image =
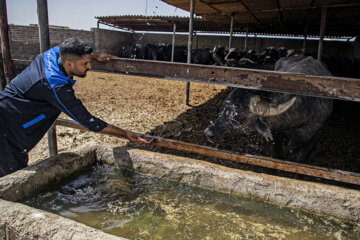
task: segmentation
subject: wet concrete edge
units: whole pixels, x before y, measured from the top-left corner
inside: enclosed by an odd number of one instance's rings
[[[32,195],[74,173],[84,167],[97,161],[101,161],[113,166],[129,168],[145,174],[150,174],[174,180],[197,185],[204,188],[256,198],[271,203],[284,206],[300,208],[309,211],[360,222],[360,191],[322,184],[290,179],[229,168],[198,160],[187,158],[135,149],[128,149],[121,147],[113,148],[92,144],[88,144],[73,152],[60,154],[42,161],[29,167],[4,177],[0,179],[0,208],[1,212],[0,225],[0,239],[31,239],[36,238],[71,239],[96,239],[122,239],[54,214],[49,213],[15,202]]]
[[[57,240],[74,239],[110,239],[119,240],[123,238],[111,235],[64,217],[37,209],[15,202],[37,193],[46,188],[50,185],[58,182],[86,166],[95,163],[97,144],[89,144],[71,153],[63,153],[53,157],[44,160],[31,166],[4,177],[0,178],[0,240],[51,239]]]

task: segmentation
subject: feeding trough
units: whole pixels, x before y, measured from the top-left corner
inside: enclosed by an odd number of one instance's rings
[[[0,206],[2,213],[0,221],[0,237],[7,239],[20,239],[37,238],[66,239],[69,235],[82,239],[122,239],[107,233],[116,233],[125,228],[127,224],[139,230],[129,235],[118,235],[127,238],[156,236],[171,229],[172,224],[179,224],[176,235],[180,238],[199,237],[186,227],[186,221],[200,224],[203,238],[218,230],[220,226],[224,226],[222,234],[227,233],[225,237],[258,236],[288,239],[296,239],[308,233],[310,237],[316,235],[318,239],[335,239],[343,237],[356,240],[360,235],[359,221],[360,217],[360,191],[321,184],[283,178],[229,168],[197,160],[169,155],[125,148],[111,148],[90,144],[71,153],[60,154],[0,179]],[[107,184],[107,194],[114,194],[110,203],[102,205],[102,209],[86,211],[79,206],[60,206],[58,210],[50,208],[59,205],[50,203],[57,194],[69,196],[70,203],[74,196],[79,200],[76,204],[86,204],[90,198],[94,198],[93,206],[103,197],[97,196],[96,185],[101,181]],[[127,199],[122,195],[115,195],[120,191],[126,192],[126,190],[142,186],[145,192],[152,193],[143,198]],[[102,231],[90,227],[91,223],[83,221],[90,219],[93,213],[104,211],[108,219],[99,225]],[[153,189],[147,190],[138,179],[148,182],[155,181],[147,186],[167,182],[164,193],[156,195]],[[31,204],[29,198],[36,196],[48,201],[40,206],[48,205],[47,212],[24,204],[36,206],[36,200]],[[74,181],[74,174],[98,163],[105,165],[93,168],[95,172],[86,173]],[[154,217],[158,219],[156,214],[145,214],[149,205],[158,207],[159,216],[164,216],[165,220],[154,221]],[[195,200],[180,197],[188,196],[184,189],[195,193]],[[300,222],[302,227],[289,223],[291,219]],[[133,202],[143,204],[144,208],[138,206],[131,209]],[[137,219],[144,213],[148,221]],[[71,218],[80,220],[90,226],[75,222]],[[176,191],[171,195],[183,195],[174,198],[170,197],[170,191]],[[110,178],[106,177],[107,182],[100,177],[112,174]],[[180,219],[187,219],[184,224],[177,221]],[[165,198],[165,202],[160,203],[158,198]],[[197,221],[184,217],[197,217]],[[218,228],[211,227],[214,221]],[[224,227],[233,225],[232,230]],[[293,226],[293,230],[288,229],[289,224]],[[127,183],[136,182],[132,186]],[[309,212],[320,214],[315,216]],[[58,212],[58,215],[49,212]]]

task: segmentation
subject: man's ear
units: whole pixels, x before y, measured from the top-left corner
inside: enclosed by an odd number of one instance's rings
[[[68,59],[64,61],[63,64],[64,68],[69,69],[73,68],[73,64],[75,64],[70,60]]]

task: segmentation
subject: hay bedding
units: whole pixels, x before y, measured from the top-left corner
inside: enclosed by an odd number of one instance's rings
[[[78,79],[74,87],[78,97],[92,114],[101,118],[111,124],[140,133],[144,133],[208,146],[217,147],[207,141],[203,133],[204,129],[208,126],[211,120],[215,120],[220,110],[223,101],[231,90],[221,86],[191,83],[190,100],[191,107],[185,106],[185,83],[176,81],[109,73],[103,73],[90,71],[85,79]],[[360,110],[359,103],[339,101],[335,101],[333,114],[324,127],[324,131],[317,149],[311,156],[311,164],[356,172],[360,172]],[[157,147],[145,144],[132,144],[119,138],[57,126],[58,148],[59,152],[71,151],[75,148],[91,141],[112,146],[126,146],[192,157],[229,166],[256,171],[279,174],[277,171],[235,163]],[[259,155],[270,156],[270,145],[263,140],[258,134],[254,133],[235,141],[230,141],[218,147],[222,149]],[[34,163],[48,157],[47,140],[46,135],[41,141],[30,153],[30,164]],[[295,160],[294,154],[288,153],[284,156],[290,160]],[[280,173],[286,176],[293,176],[292,174]],[[60,117],[67,118],[63,113]]]

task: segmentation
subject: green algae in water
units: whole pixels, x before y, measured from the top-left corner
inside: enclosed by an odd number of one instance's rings
[[[320,216],[289,208],[281,208],[255,200],[203,189],[185,184],[147,175],[141,174],[124,169],[118,169],[105,165],[97,165],[89,172],[62,187],[59,191],[48,192],[30,199],[26,200],[25,204],[61,215],[112,234],[130,239],[288,239],[314,239],[318,240],[339,239],[360,239],[360,227],[358,223],[343,221],[335,218]]]

